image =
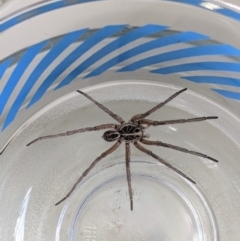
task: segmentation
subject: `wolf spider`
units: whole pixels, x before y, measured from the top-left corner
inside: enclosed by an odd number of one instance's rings
[[[89,167],[85,170],[80,178],[76,182],[66,196],[56,203],[57,206],[70,196],[77,186],[82,180],[94,167],[99,161],[116,150],[120,146],[122,142],[125,142],[125,153],[126,171],[130,201],[130,209],[133,210],[133,196],[131,184],[130,165],[130,143],[133,143],[137,149],[157,160],[191,182],[197,184],[192,179],[151,151],[138,143],[140,142],[146,145],[152,145],[165,147],[205,158],[215,162],[219,162],[217,160],[202,153],[189,150],[185,148],[158,141],[146,140],[150,136],[145,134],[145,130],[150,126],[154,126],[202,121],[210,119],[217,119],[218,117],[214,116],[200,117],[185,119],[158,121],[151,120],[145,118],[157,110],[162,107],[183,92],[187,90],[187,87],[177,92],[145,113],[134,115],[130,121],[126,122],[119,116],[114,113],[85,93],[77,89],[78,93],[84,96],[108,114],[120,124],[104,124],[92,127],[83,128],[53,135],[42,136],[34,140],[27,144],[28,146],[40,140],[57,137],[73,135],[79,133],[109,129],[105,131],[102,137],[106,142],[115,142],[115,144],[95,159]]]

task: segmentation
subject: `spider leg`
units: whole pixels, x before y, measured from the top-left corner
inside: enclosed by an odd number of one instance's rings
[[[73,186],[71,190],[67,193],[68,194],[54,205],[58,205],[65,200],[70,196],[77,186],[82,180],[93,168],[99,161],[116,150],[120,145],[121,143],[121,141],[119,140],[110,148],[104,152],[98,157],[97,157],[91,165],[84,171],[82,175]]]
[[[40,140],[46,139],[59,137],[64,136],[74,135],[74,134],[86,132],[91,131],[95,131],[102,130],[110,128],[117,128],[117,125],[115,124],[103,124],[101,125],[92,127],[88,127],[75,130],[69,131],[62,133],[52,135],[42,136],[34,140],[27,144],[27,146],[29,146],[34,143]]]
[[[124,124],[125,122],[121,117],[116,114],[115,114],[104,106],[98,102],[96,101],[91,97],[85,93],[79,90],[77,90],[77,92],[83,95],[88,99],[98,106],[101,109],[110,115],[110,116],[121,124]]]
[[[140,119],[144,118],[148,116],[157,110],[165,105],[173,99],[183,92],[187,90],[187,88],[185,88],[177,92],[171,96],[163,102],[160,103],[148,111],[144,113],[140,114],[138,114],[132,117],[131,119],[134,123],[135,122]]]
[[[195,122],[204,121],[210,119],[216,119],[219,117],[215,116],[208,116],[206,117],[200,117],[185,119],[170,120],[162,121],[157,121],[146,119],[142,119],[138,121],[141,124],[147,124],[149,126],[157,126],[162,125],[175,124],[179,124],[191,122]]]
[[[174,167],[170,164],[151,151],[145,148],[141,145],[136,142],[133,144],[137,147],[136,148],[145,153],[151,156],[156,159],[161,163],[168,167],[179,174],[180,175],[188,180],[194,184],[196,184],[196,182],[194,181],[186,175],[176,168]]]
[[[129,192],[130,204],[131,212],[133,209],[133,197],[132,192],[131,181],[130,166],[130,144],[128,143],[125,144],[126,156],[126,172],[127,176],[128,188]]]
[[[143,144],[150,145],[160,146],[172,149],[186,153],[187,153],[198,156],[208,159],[215,162],[218,162],[218,160],[217,160],[202,153],[201,153],[194,151],[189,150],[185,148],[173,145],[159,141],[154,141],[143,139],[141,141]]]

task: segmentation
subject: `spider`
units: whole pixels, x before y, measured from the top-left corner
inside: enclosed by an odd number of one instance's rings
[[[147,140],[150,136],[144,133],[146,129],[151,126],[156,126],[181,123],[196,122],[212,119],[217,119],[217,116],[200,117],[185,119],[158,121],[147,119],[145,118],[168,103],[180,94],[187,90],[187,88],[185,88],[172,95],[164,101],[158,104],[151,109],[144,113],[135,115],[126,123],[121,117],[117,115],[85,93],[77,89],[78,93],[84,96],[108,114],[120,124],[104,124],[92,127],[88,127],[52,135],[42,136],[34,140],[27,144],[27,147],[40,140],[72,135],[85,132],[92,131],[106,130],[102,137],[107,142],[115,142],[114,145],[105,151],[93,161],[89,167],[85,170],[69,192],[59,201],[54,205],[58,205],[68,198],[73,192],[77,186],[88,174],[94,167],[98,163],[105,157],[114,152],[124,141],[125,145],[125,154],[126,172],[130,202],[130,209],[133,210],[133,193],[131,185],[130,162],[130,144],[132,144],[140,151],[152,157],[161,163],[174,171],[195,185],[195,181],[190,178],[182,172],[142,145],[139,142],[146,145],[162,146],[163,147],[173,149],[182,152],[187,153],[205,158],[215,162],[219,161],[205,154],[189,150],[185,148],[158,141]]]

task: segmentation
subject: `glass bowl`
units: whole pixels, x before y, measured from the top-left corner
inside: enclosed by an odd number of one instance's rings
[[[238,5],[232,2],[188,1],[144,1],[119,0],[109,1],[21,1],[1,1],[0,38],[0,126],[0,240],[31,241],[69,240],[94,241],[160,241],[238,241],[240,236],[240,161],[240,117],[239,108],[240,66],[239,62],[240,50],[240,14]],[[101,160],[77,186],[72,195],[59,205],[54,205],[67,194],[87,167],[102,153],[112,146],[102,138],[104,131],[86,132],[79,134],[39,141],[27,147],[29,142],[39,137],[107,123],[116,123],[110,116],[76,91],[80,89],[88,94],[127,121],[134,115],[145,112],[184,87],[189,89],[148,117],[153,120],[165,120],[211,116],[219,118],[200,122],[149,127],[144,131],[150,139],[168,143],[206,154],[218,160],[217,164],[210,160],[164,147],[144,146],[194,180],[196,184],[192,183],[150,156],[138,150],[131,144],[130,166],[133,200],[133,210],[131,210],[127,184],[124,142],[116,151]]]
[[[162,141],[204,153],[219,160],[219,164],[200,157],[165,148],[152,146],[145,146],[196,181],[196,185],[190,182],[149,156],[139,151],[131,143],[131,173],[133,192],[133,210],[130,209],[125,162],[125,149],[123,145],[96,165],[65,202],[55,207],[56,202],[63,198],[93,160],[112,145],[102,139],[103,131],[87,132],[70,136],[38,141],[27,148],[27,143],[40,136],[59,133],[84,127],[115,122],[111,117],[75,91],[54,102],[32,118],[27,127],[20,132],[2,156],[1,186],[2,202],[0,213],[5,217],[1,235],[5,241],[10,237],[19,240],[56,240],[185,240],[218,240],[227,236],[231,240],[237,240],[239,233],[240,210],[238,206],[239,194],[238,187],[240,168],[236,161],[240,152],[238,135],[239,121],[219,104],[195,92],[187,90],[148,118],[155,120],[163,120],[215,115],[220,119],[201,122],[169,125],[149,128],[145,132],[150,135],[149,139]],[[115,82],[108,84],[85,88],[85,92],[127,121],[134,115],[148,110],[158,103],[163,101],[179,89],[174,86],[145,81],[143,82],[130,80],[125,82]]]

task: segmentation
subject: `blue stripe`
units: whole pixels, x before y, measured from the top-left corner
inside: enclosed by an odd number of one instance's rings
[[[81,29],[80,31],[76,31],[68,34],[63,37],[46,55],[37,66],[31,74],[25,83],[13,104],[5,120],[3,127],[3,129],[7,127],[14,119],[24,101],[34,85],[38,80],[41,75],[52,62],[71,44],[75,41],[82,35],[83,31]]]
[[[83,62],[68,75],[56,88],[57,89],[69,84],[80,74],[89,67],[105,56],[119,48],[123,47],[125,45],[138,39],[163,30],[167,28],[168,27],[157,25],[150,24],[145,26],[144,26],[134,30],[130,32],[125,35],[120,37],[109,44],[105,46]]]
[[[8,20],[2,24],[0,24],[0,32],[2,32],[13,26],[22,22],[28,19],[39,15],[45,13],[65,7],[82,3],[99,1],[97,0],[82,0],[68,1],[64,0],[66,1],[60,1],[48,4],[29,11],[12,18],[9,20]]]
[[[138,61],[126,66],[116,72],[134,71],[141,68],[159,63],[185,58],[200,56],[207,55],[221,55],[238,56],[240,55],[240,51],[237,49],[228,45],[212,45],[208,46],[202,46],[194,47],[183,49],[173,51],[157,55],[146,58]]]
[[[35,9],[29,11],[12,18],[12,19],[9,20],[0,25],[0,32],[2,32],[11,27],[28,19],[47,12],[50,11],[64,7],[64,5],[63,1],[59,1],[59,2],[52,3]]]
[[[1,79],[4,74],[6,70],[10,64],[12,62],[13,58],[10,58],[8,59],[1,64],[0,65],[0,81]]]
[[[121,30],[124,27],[126,27],[126,25],[120,25],[118,26],[109,26],[105,27],[92,36],[88,39],[80,46],[81,48],[80,53],[82,53],[78,56],[80,56],[86,52],[88,50],[101,41],[106,38]],[[84,61],[82,66],[81,64],[79,68],[79,66],[70,73],[54,90],[56,90],[66,85],[76,78],[81,72],[81,68],[84,68]],[[91,58],[90,61],[94,61],[93,58],[89,57]],[[115,46],[109,46],[111,47],[110,50]],[[88,65],[91,62],[87,62]],[[101,56],[97,56],[97,58],[99,57]]]
[[[39,76],[35,76],[33,75],[38,75],[37,73],[43,72],[48,66],[52,62],[53,62],[56,57],[64,51],[67,47],[73,43],[81,36],[86,32],[86,28],[82,30],[76,31],[69,34],[65,35],[65,37],[60,40],[56,46],[52,49],[51,50],[42,61],[43,62],[38,66],[41,71],[36,70],[34,74],[33,72],[31,79],[29,79],[29,83],[26,85],[25,86],[27,90],[27,92],[29,92],[28,90],[30,87],[31,89],[34,83],[38,80]],[[29,103],[27,107],[28,108],[38,100],[38,94],[41,88],[42,84],[33,97]],[[45,78],[44,82],[48,82],[47,78],[46,80]]]
[[[124,28],[127,25],[118,25],[114,26],[107,26],[101,29],[87,39],[79,46],[64,59],[49,75],[41,85],[37,91],[34,95],[27,107],[27,108],[34,104],[35,103],[40,99],[41,99],[44,94],[53,83],[67,68],[91,48],[104,39],[110,36]],[[85,31],[87,30],[82,30]]]
[[[239,21],[240,19],[240,15],[239,13],[226,8],[222,8],[224,9],[217,9],[215,10],[216,12],[231,18],[235,19]]]
[[[217,4],[214,4],[220,7],[220,9],[216,9],[210,10],[211,11],[215,12],[228,17],[235,19],[239,21],[240,19],[240,13],[234,11],[230,9],[224,8],[221,6]],[[210,9],[204,8],[206,7],[201,6],[201,3],[207,3],[207,2],[199,0],[171,0],[171,1],[180,3],[184,3],[190,5],[192,5],[198,7],[202,7],[201,8],[210,11],[208,10]]]
[[[214,70],[215,71],[221,71],[236,72],[240,72],[240,65],[239,63],[225,62],[198,62],[194,63],[184,64],[172,66],[158,69],[150,71],[150,72],[154,73],[163,74],[171,74],[180,72],[191,71],[200,71],[198,70],[210,71]]]
[[[18,17],[15,17],[11,19],[2,24],[0,24],[0,33],[15,25],[16,25],[22,21],[18,21]]]
[[[200,4],[204,1],[200,0],[171,0],[172,2],[183,3],[196,6],[200,6]]]
[[[68,1],[64,0],[45,5],[29,11],[19,15],[8,20],[2,24],[0,24],[0,32],[2,32],[13,26],[18,24],[28,19],[39,15],[44,13],[73,5],[90,2],[101,1],[99,0],[82,0]],[[212,11],[220,14],[237,20],[240,21],[240,13],[234,11],[230,9],[224,8],[220,9],[218,9],[210,10]],[[204,7],[203,7],[199,4],[204,3],[204,1],[196,0],[171,0],[172,2],[183,3],[194,6],[203,8],[204,9],[209,11],[209,10]]]
[[[218,89],[211,89],[214,91],[223,96],[227,98],[238,100],[240,100],[240,92],[236,92],[224,90]]]
[[[206,83],[207,84],[213,84],[224,85],[231,86],[240,87],[240,79],[230,78],[230,77],[212,76],[189,76],[187,77],[182,77],[182,79],[185,79],[191,81],[195,83],[202,84]]]
[[[200,0],[169,0],[172,2],[182,3],[195,6],[200,7],[202,6],[200,4],[204,2]],[[204,9],[206,9],[205,7]]]
[[[14,89],[17,84],[28,66],[35,57],[41,50],[45,45],[47,42],[48,41],[44,41],[42,42],[41,42],[28,48],[27,50],[15,68],[9,79],[4,88],[0,97],[0,114],[2,114],[4,108]]]
[[[168,36],[153,40],[135,47],[111,59],[94,70],[88,74],[85,78],[91,77],[102,74],[104,72],[115,65],[124,61],[130,58],[145,52],[158,48],[163,47],[174,44],[185,42],[200,40],[209,39],[209,37],[197,33],[191,32],[187,32],[183,33],[180,33],[169,36]]]

